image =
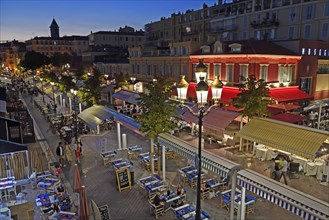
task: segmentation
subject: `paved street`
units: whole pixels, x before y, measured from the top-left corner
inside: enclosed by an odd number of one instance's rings
[[[150,214],[149,205],[144,190],[136,184],[131,188],[118,192],[115,181],[115,171],[110,165],[104,166],[99,153],[98,139],[107,138],[107,150],[113,150],[117,149],[117,135],[116,130],[112,131],[107,131],[99,135],[85,135],[80,137],[83,143],[83,156],[79,165],[82,175],[82,180],[87,190],[87,197],[95,201],[98,206],[108,204],[112,219],[155,219]],[[49,127],[49,123],[36,107],[33,107],[28,94],[24,94],[23,98],[27,104],[35,120],[39,140],[35,145],[46,148],[48,145],[55,156],[55,148],[60,140],[59,135],[51,132],[46,132]],[[257,198],[255,205],[255,212],[245,219],[300,219],[297,216],[279,207],[268,202],[261,198]],[[205,149],[240,163],[245,167],[250,168],[267,175],[263,170],[267,167],[267,163],[253,158],[250,154],[228,151],[209,144],[205,143]],[[300,179],[289,180],[289,186],[293,187],[305,192],[310,192],[312,195],[325,201],[329,201],[328,187],[320,185],[314,177],[303,177],[302,175]],[[209,213],[212,219],[229,219],[229,212],[225,209],[220,207],[220,199],[217,197],[209,200],[202,200],[202,208]],[[167,161],[166,170],[167,170],[166,181],[173,184],[179,184],[179,178],[177,168],[188,165],[186,159],[180,157],[175,158]],[[149,142],[121,125],[122,133],[127,134],[127,145],[143,145],[143,152],[151,151]],[[69,192],[72,192],[73,175],[73,165],[63,168],[65,185]],[[139,179],[150,174],[149,172],[141,168],[135,158],[134,172],[135,170],[135,183]],[[191,204],[195,204],[196,198],[196,191],[192,189],[187,184],[184,186],[187,191],[187,201]],[[182,134],[182,138],[187,140],[192,143],[196,143],[197,138]],[[168,211],[161,219],[174,219],[173,211]],[[117,158],[126,158],[127,151],[119,151]],[[74,201],[77,198],[72,193]],[[209,173],[209,178],[213,175]]]

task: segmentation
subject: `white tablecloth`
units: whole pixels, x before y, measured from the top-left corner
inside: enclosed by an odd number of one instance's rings
[[[318,179],[322,178],[324,163],[324,161],[319,161],[315,162],[309,162],[306,164],[305,175],[310,176],[314,175],[314,176],[316,175]]]
[[[279,152],[277,149],[268,148],[268,150],[266,154],[266,160],[271,160],[272,158],[276,158],[278,156]]]
[[[258,147],[260,148],[256,148],[255,155],[255,157],[261,160],[266,160],[266,156],[268,149],[264,147]]]

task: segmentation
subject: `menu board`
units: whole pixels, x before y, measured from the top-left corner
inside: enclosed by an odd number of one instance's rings
[[[130,175],[128,168],[124,168],[116,170],[116,178],[118,189],[120,192],[125,189],[128,188],[132,189],[131,188],[131,184]]]
[[[105,205],[98,207],[100,213],[101,219],[102,220],[109,220],[111,219],[110,216],[108,208],[108,205]]]

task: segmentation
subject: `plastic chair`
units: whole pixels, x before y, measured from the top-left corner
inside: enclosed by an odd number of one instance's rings
[[[202,215],[207,218],[209,219],[210,217],[208,213],[202,210]]]

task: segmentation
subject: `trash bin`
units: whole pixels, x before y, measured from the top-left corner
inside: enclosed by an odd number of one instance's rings
[[[131,185],[134,186],[134,171],[130,171],[130,175]]]

